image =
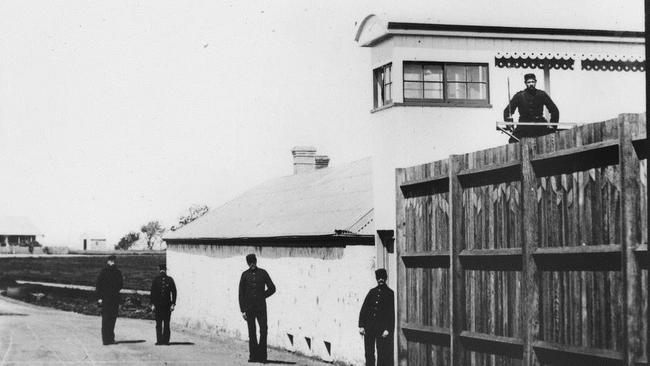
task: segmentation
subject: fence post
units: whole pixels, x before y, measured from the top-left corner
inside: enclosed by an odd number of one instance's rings
[[[451,307],[450,311],[451,325],[451,364],[455,366],[465,366],[467,363],[465,357],[465,350],[459,338],[465,324],[465,273],[459,255],[464,248],[463,225],[462,189],[457,175],[461,168],[462,161],[462,157],[457,155],[452,155],[449,159],[449,194],[450,216],[450,277]]]
[[[641,313],[642,306],[641,301],[640,270],[635,253],[638,245],[637,226],[638,198],[639,188],[638,184],[639,164],[632,142],[631,129],[630,124],[638,121],[638,115],[628,114],[620,114],[619,119],[619,165],[620,169],[621,213],[620,219],[621,233],[621,270],[624,294],[623,309],[623,365],[628,366],[635,365],[636,358],[640,356],[642,352],[640,341],[642,320]]]
[[[522,289],[521,310],[523,315],[522,330],[524,343],[523,356],[523,366],[536,366],[533,344],[539,337],[539,288],[541,278],[532,254],[538,246],[538,228],[537,191],[536,175],[531,162],[531,156],[535,143],[535,139],[525,139],[521,142],[522,180],[521,196],[523,219],[522,236],[523,240],[522,247]]]
[[[407,322],[406,303],[407,294],[406,287],[406,269],[401,259],[401,255],[403,251],[403,246],[405,242],[405,228],[406,222],[404,206],[405,204],[405,198],[400,188],[402,183],[406,180],[406,174],[404,169],[398,168],[396,171],[396,219],[395,245],[397,277],[396,275],[397,311],[396,333],[397,347],[396,357],[398,366],[406,366],[408,363],[408,356],[407,341],[401,328],[404,323]]]

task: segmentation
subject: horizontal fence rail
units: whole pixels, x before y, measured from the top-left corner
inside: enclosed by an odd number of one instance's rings
[[[647,140],[644,114],[624,114],[613,120],[584,125],[550,135],[411,167],[396,169],[396,223],[398,342],[398,365],[648,365],[648,296],[647,211]]]

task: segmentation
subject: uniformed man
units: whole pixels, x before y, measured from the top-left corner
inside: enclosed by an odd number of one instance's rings
[[[99,298],[98,302],[101,307],[102,321],[102,340],[104,345],[115,344],[115,338],[114,329],[118,313],[120,300],[120,291],[123,285],[123,277],[121,271],[116,266],[116,257],[112,255],[108,257],[106,267],[100,273],[97,279],[96,286],[96,292]]]
[[[152,282],[150,293],[150,298],[152,310],[155,311],[156,329],[156,345],[168,345],[170,338],[170,322],[171,312],[174,310],[177,296],[177,291],[174,279],[166,274],[167,269],[165,264],[159,264],[159,274]]]
[[[508,122],[513,122],[512,114],[518,109],[519,115],[519,122],[534,122],[543,123],[547,122],[543,115],[543,108],[545,105],[550,114],[550,122],[555,123],[559,122],[559,111],[557,107],[546,92],[536,89],[536,78],[535,74],[529,73],[524,76],[526,89],[516,93],[503,112],[504,120]],[[547,126],[518,126],[513,132],[514,136],[520,139],[523,137],[536,137],[546,135],[554,132],[557,128],[551,128]],[[516,140],[511,138],[509,142],[516,142]]]
[[[250,269],[243,272],[240,279],[239,288],[239,304],[243,319],[247,322],[249,338],[249,362],[261,362],[263,363],[267,361],[267,317],[266,298],[274,294],[276,289],[269,275],[264,269],[257,267],[257,260],[255,254],[248,254],[245,259]],[[255,320],[257,320],[260,330],[259,343],[257,340]]]
[[[385,269],[379,269],[375,271],[375,275],[378,285],[370,290],[365,299],[361,308],[359,319],[359,332],[364,338],[364,342],[366,366],[375,366],[375,346],[377,350],[376,366],[384,366],[393,365],[393,340],[395,321],[394,292],[387,285],[387,273]]]

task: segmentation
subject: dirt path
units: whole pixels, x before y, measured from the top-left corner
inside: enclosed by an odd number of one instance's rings
[[[39,307],[0,297],[0,366],[13,365],[225,365],[249,365],[247,343],[229,338],[208,339],[186,331],[172,330],[171,346],[155,346],[154,321],[120,318],[116,321],[116,345],[102,346],[100,332],[101,318]],[[318,366],[330,364],[306,358],[279,350],[269,350],[269,359],[275,364]]]

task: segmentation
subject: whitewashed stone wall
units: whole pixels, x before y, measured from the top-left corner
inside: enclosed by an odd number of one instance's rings
[[[174,277],[179,291],[177,306],[171,321],[214,334],[224,334],[247,340],[247,329],[238,307],[238,284],[242,271],[247,270],[245,254],[256,253],[258,260],[258,266],[268,271],[277,288],[277,293],[267,300],[269,333],[267,341],[270,345],[331,361],[339,361],[355,365],[363,365],[363,340],[358,333],[358,314],[367,291],[376,284],[374,278],[375,246],[348,246],[344,248],[316,248],[197,245],[169,245],[167,252],[167,262],[170,275]]]

